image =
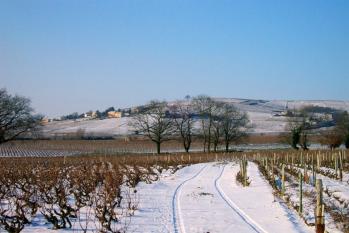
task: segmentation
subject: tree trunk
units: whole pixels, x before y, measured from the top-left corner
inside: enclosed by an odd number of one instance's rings
[[[161,149],[161,143],[160,142],[156,142],[157,150],[157,154],[160,154],[161,150],[160,147]]]
[[[190,145],[189,141],[188,143],[184,143],[184,146],[186,153],[189,153]]]
[[[186,138],[184,136],[183,141],[183,145],[186,152],[188,153],[191,145],[191,138],[190,137]]]
[[[228,152],[229,152],[229,143],[230,142],[226,141],[225,146],[225,151]]]
[[[0,130],[0,144],[5,142],[6,141],[5,138],[5,131],[4,130]]]
[[[208,148],[207,149],[208,153],[210,153],[211,147],[211,127],[209,124],[208,137]]]
[[[217,152],[218,143],[214,142],[214,152]]]

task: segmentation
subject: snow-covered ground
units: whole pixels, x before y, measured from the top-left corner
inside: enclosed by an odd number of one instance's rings
[[[287,208],[286,205],[274,198],[271,187],[259,172],[255,164],[249,162],[248,173],[251,183],[249,187],[242,187],[235,178],[239,168],[235,162],[213,162],[184,167],[173,174],[169,171],[164,171],[161,175],[159,180],[150,184],[142,183],[137,184],[138,209],[132,217],[127,232],[142,233],[191,233],[216,232],[223,233],[240,232],[238,233],[257,232],[263,233],[270,232],[314,232],[314,228],[306,226],[294,211]],[[38,218],[33,225],[25,228],[23,232],[79,232],[78,224],[73,222],[73,229],[51,230],[49,224],[45,225],[43,219]],[[94,227],[88,228],[93,233]]]
[[[138,187],[140,199],[139,211],[137,211],[130,228],[130,232],[182,232],[261,232],[314,232],[312,228],[305,225],[293,210],[288,209],[284,204],[275,200],[270,186],[261,176],[256,165],[250,163],[248,174],[253,183],[248,187],[243,187],[236,182],[235,176],[238,171],[238,165],[231,163],[208,163],[185,167],[173,175],[167,175],[154,184],[140,184]]]

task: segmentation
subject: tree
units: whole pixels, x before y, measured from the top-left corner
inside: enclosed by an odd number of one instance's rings
[[[191,101],[190,101],[185,104],[178,102],[176,104],[172,109],[173,114],[174,124],[182,139],[183,145],[186,152],[188,153],[192,142],[192,140],[193,132],[194,128],[193,107]]]
[[[289,133],[286,137],[286,140],[292,147],[293,148],[297,150],[299,149],[298,145],[304,150],[308,150],[308,149],[310,145],[308,137],[308,132],[311,128],[311,125],[315,118],[314,115],[302,109],[300,110],[294,110],[290,115],[287,120],[286,129]]]
[[[213,102],[212,113],[212,136],[212,140],[214,151],[215,152],[216,152],[219,144],[220,143],[223,131],[222,128],[223,128],[224,112],[224,104],[223,102],[215,101]]]
[[[104,116],[103,115],[98,109],[96,112],[96,118],[100,119]]]
[[[207,151],[210,152],[211,142],[211,134],[213,119],[214,101],[208,96],[203,95],[199,95],[193,99],[194,108],[200,118],[201,128],[201,133],[203,137],[204,142],[203,143],[204,149],[204,153],[206,150],[206,144],[207,146]]]
[[[321,143],[325,145],[327,145],[332,149],[339,147],[343,142],[346,146],[348,149],[349,131],[349,116],[347,111],[337,112],[335,119],[334,117],[335,125],[332,129],[322,131],[321,134]]]
[[[227,152],[229,151],[229,147],[232,142],[237,142],[247,135],[247,131],[249,128],[248,123],[249,125],[249,121],[248,116],[245,112],[241,112],[236,108],[232,105],[227,103],[223,105],[223,109],[221,121],[221,126],[224,140],[226,153]]]
[[[349,115],[347,111],[345,111],[340,114],[339,118],[336,122],[336,126],[335,127],[339,132],[343,139],[343,141],[347,149],[349,148]]]
[[[323,130],[325,131],[321,132],[321,136],[320,140],[321,144],[326,145],[331,149],[334,149],[338,147],[342,144],[343,140],[343,137],[341,133],[336,130],[336,128],[329,130]]]
[[[175,128],[172,119],[168,115],[167,106],[167,102],[151,101],[149,105],[147,106],[140,112],[136,115],[134,117],[130,124],[137,131],[145,135],[152,141],[156,144],[157,149],[157,153],[160,154],[161,150],[161,143],[165,141],[169,140],[173,133]]]
[[[290,126],[291,134],[290,143],[291,147],[297,150],[299,149],[298,145],[300,141],[301,135],[301,128],[298,126]]]
[[[344,140],[345,147],[348,149],[349,149],[349,134],[347,134]]]
[[[84,116],[84,114],[79,114],[78,112],[74,112],[74,113],[69,114],[61,117],[61,120],[74,120],[79,119],[79,118]]]
[[[34,130],[40,123],[42,119],[42,115],[33,115],[34,110],[30,105],[30,99],[16,95],[14,96],[8,94],[6,89],[0,89],[0,144],[14,139],[22,134],[27,133]]]

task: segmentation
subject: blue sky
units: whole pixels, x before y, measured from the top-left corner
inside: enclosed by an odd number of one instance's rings
[[[0,0],[0,86],[5,87],[12,93],[16,93],[30,97],[37,111],[52,116],[57,116],[75,111],[102,110],[110,106],[123,107],[144,103],[152,99],[169,100],[180,99],[187,95],[207,94],[212,96],[266,99],[328,99],[349,100],[349,0],[294,0],[290,1],[246,0],[237,1],[201,0],[196,1],[184,0],[130,0],[120,1],[34,0],[30,1]]]

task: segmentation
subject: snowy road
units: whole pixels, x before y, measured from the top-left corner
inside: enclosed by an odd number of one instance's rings
[[[235,176],[238,170],[238,166],[231,163],[226,164],[218,163],[208,163],[195,165],[184,168],[174,174],[168,174],[159,181],[152,184],[140,184],[138,188],[141,199],[139,209],[129,228],[130,232],[163,232],[193,233],[216,232],[220,233],[229,232],[270,232],[313,232],[312,228],[307,227],[293,211],[288,209],[284,204],[275,201],[271,189],[267,183],[261,176],[256,165],[249,163],[248,174],[252,182],[250,187],[243,187],[236,183]]]

